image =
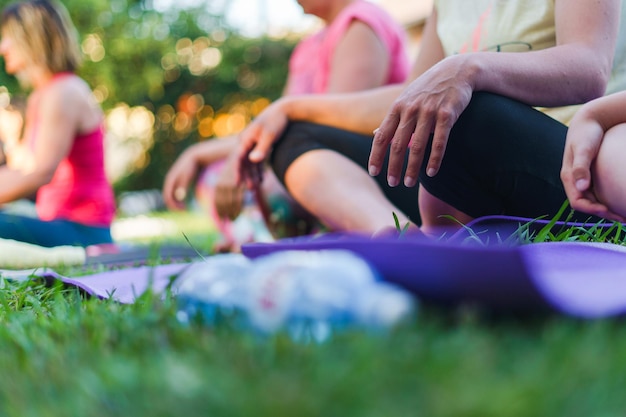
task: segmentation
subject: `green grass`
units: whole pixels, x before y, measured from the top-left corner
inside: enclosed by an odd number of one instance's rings
[[[569,203],[565,201],[555,216],[545,225],[537,231],[531,232],[534,221],[528,223],[520,226],[512,238],[526,244],[530,243],[553,242],[605,242],[622,245],[626,244],[626,232],[621,223],[605,220],[601,220],[593,222],[586,222],[581,226],[575,226],[567,224],[557,224],[557,219],[562,219],[563,214],[569,209]],[[571,222],[573,213],[570,209],[564,221]]]
[[[626,341],[626,328],[617,322],[583,323],[556,317],[529,320],[501,319],[494,321],[470,311],[452,313],[429,308],[419,313],[416,321],[384,336],[359,332],[341,333],[323,345],[296,345],[283,334],[262,338],[224,326],[213,330],[200,325],[184,326],[175,320],[175,304],[169,296],[164,301],[148,295],[135,304],[124,306],[105,301],[84,300],[74,291],[23,284],[6,286],[0,292],[0,370],[0,414],[4,416],[208,416],[549,416],[621,415],[626,403],[623,393]]]
[[[176,320],[176,302],[169,294],[162,298],[147,293],[132,305],[121,305],[108,301],[82,298],[76,290],[36,283],[11,283],[0,280],[0,416],[269,416],[477,416],[622,416],[626,407],[626,329],[621,320],[581,321],[553,315],[530,317],[494,317],[475,308],[443,309],[432,306],[421,306],[414,320],[388,333],[376,334],[357,331],[339,333],[322,345],[293,343],[284,333],[264,338],[235,328],[230,322],[213,329],[197,323],[185,326]],[[193,222],[183,230],[194,231]]]
[[[481,232],[477,232],[462,223],[451,216],[444,216],[453,223],[457,223],[459,227],[464,228],[468,236],[464,238],[463,243],[482,244],[500,244],[511,245],[553,242],[601,242],[622,245],[626,245],[626,231],[622,223],[605,220],[588,220],[584,222],[573,222],[572,217],[573,213],[566,200],[555,216],[545,223],[539,223],[543,218],[535,219],[519,225],[511,234],[496,234],[495,242],[481,236]],[[397,231],[400,231],[399,224],[395,215]],[[446,239],[450,235],[444,234],[440,239]]]

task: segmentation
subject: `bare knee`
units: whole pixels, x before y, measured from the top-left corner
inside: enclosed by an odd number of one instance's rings
[[[312,181],[316,181],[320,179],[324,165],[324,153],[331,152],[326,150],[314,150],[301,155],[293,161],[286,170],[284,179],[287,189],[291,192],[302,189],[304,187],[308,187]]]
[[[622,215],[626,214],[626,168],[623,162],[626,152],[626,124],[620,124],[608,130],[604,138],[600,150],[592,168],[592,173],[594,192],[599,200],[616,213]]]

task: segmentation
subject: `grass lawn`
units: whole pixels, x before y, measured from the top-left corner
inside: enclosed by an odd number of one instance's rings
[[[195,324],[187,327],[177,322],[175,300],[168,296],[162,299],[146,294],[134,305],[120,305],[107,301],[82,299],[75,290],[24,283],[0,282],[0,416],[376,416],[622,416],[626,407],[626,328],[620,320],[586,322],[555,316],[527,318],[493,317],[475,309],[446,310],[422,305],[414,321],[386,334],[342,332],[323,345],[304,345],[293,343],[282,333],[265,339],[234,329],[227,322],[215,329]],[[185,225],[184,215],[178,223],[191,242],[206,242],[194,220]]]

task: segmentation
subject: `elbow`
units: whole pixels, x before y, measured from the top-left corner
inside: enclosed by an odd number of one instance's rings
[[[52,180],[57,169],[42,169],[34,172],[32,174],[34,178],[34,182],[38,185],[36,186],[39,187],[49,184]]]
[[[607,76],[599,74],[597,76],[593,77],[593,79],[589,81],[586,88],[582,89],[581,94],[582,92],[581,102],[584,103],[595,99],[604,96],[606,92],[608,84],[609,78],[608,74]]]
[[[571,104],[582,104],[605,95],[609,81],[612,75],[614,54],[609,52],[605,49],[578,45],[569,51],[569,59],[564,59],[560,65],[560,76],[568,81],[564,85],[569,92],[568,96]]]
[[[582,87],[578,89],[579,94],[579,100],[581,104],[603,96],[606,94],[608,84],[612,74],[612,60],[607,58],[606,62],[602,63],[595,62],[590,65],[583,72],[582,78],[578,85]]]
[[[44,174],[42,178],[41,183],[42,186],[45,185],[49,184],[52,180],[54,176],[55,172],[56,171],[49,171]]]
[[[570,85],[569,89],[570,93],[569,98],[569,103],[563,105],[567,105],[583,104],[603,96],[605,95],[608,83],[608,77],[605,77],[597,73],[592,76],[586,76],[578,80],[574,85]]]

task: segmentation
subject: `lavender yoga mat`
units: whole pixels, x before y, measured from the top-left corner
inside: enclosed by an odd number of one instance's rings
[[[48,281],[59,280],[67,285],[75,287],[89,295],[105,299],[111,298],[121,303],[132,303],[148,289],[158,294],[162,293],[174,278],[188,267],[191,263],[179,263],[154,266],[142,266],[115,270],[73,278],[62,276],[53,270],[46,268],[23,270],[0,270],[0,274],[3,278],[21,281],[30,279],[34,277],[43,279]]]
[[[392,237],[371,239],[361,236],[341,234],[316,237],[287,239],[272,243],[245,244],[242,249],[246,256],[253,258],[278,251],[297,250],[347,249],[363,257],[387,280],[408,289],[423,300],[448,305],[463,303],[477,303],[500,311],[513,312],[555,311],[580,318],[602,318],[626,313],[626,249],[616,245],[573,242],[540,243],[528,245],[467,245],[455,240],[438,241],[417,237],[396,238]]]
[[[467,231],[462,231],[445,241],[436,241],[419,236],[369,238],[350,234],[329,234],[320,236],[285,239],[272,243],[247,244],[242,247],[244,255],[254,258],[279,251],[298,250],[347,249],[361,256],[379,272],[383,279],[403,286],[424,300],[447,305],[471,302],[507,312],[555,311],[577,317],[588,318],[599,318],[626,314],[626,248],[617,245],[574,242],[538,243],[529,245],[465,244]],[[166,265],[133,267],[73,278],[64,277],[49,269],[18,271],[0,271],[1,276],[11,279],[28,279],[33,275],[49,280],[60,280],[68,285],[75,286],[91,295],[103,298],[112,298],[122,303],[131,303],[148,288],[157,293],[162,292],[176,275],[180,273],[192,263],[187,262]],[[510,218],[500,218],[505,224],[514,225],[517,220]],[[491,227],[490,231],[505,230]]]

